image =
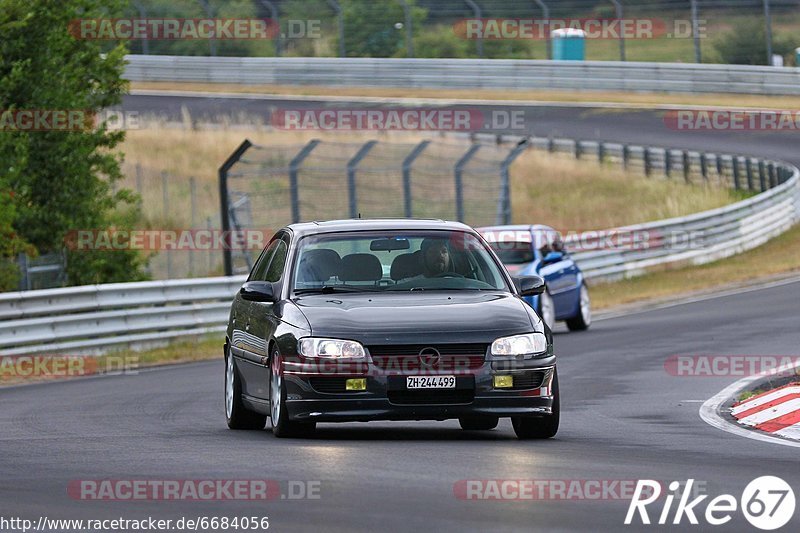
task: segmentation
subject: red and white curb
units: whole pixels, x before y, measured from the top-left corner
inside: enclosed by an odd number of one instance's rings
[[[794,383],[752,397],[735,404],[731,411],[732,416],[737,419],[740,424],[778,436],[796,440],[800,440],[800,383]]]

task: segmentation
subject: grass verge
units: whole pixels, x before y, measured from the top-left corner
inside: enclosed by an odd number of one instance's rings
[[[594,309],[609,309],[628,304],[662,300],[725,286],[742,284],[783,274],[800,273],[800,224],[788,231],[757,248],[729,258],[698,266],[685,266],[662,271],[649,273],[639,277],[612,283],[594,285],[591,290]]]

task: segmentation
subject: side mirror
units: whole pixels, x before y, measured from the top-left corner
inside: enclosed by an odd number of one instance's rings
[[[518,291],[521,296],[530,296],[542,294],[545,290],[545,280],[539,276],[522,276],[513,278]]]
[[[242,298],[247,301],[260,302],[274,302],[275,298],[273,284],[269,282],[261,281],[251,281],[245,283],[242,287],[239,292]]]
[[[561,252],[556,251],[552,251],[545,255],[543,259],[543,264],[550,264],[558,262],[563,260],[564,256],[565,255]]]

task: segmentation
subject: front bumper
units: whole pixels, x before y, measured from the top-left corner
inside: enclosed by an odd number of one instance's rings
[[[503,417],[518,416],[543,416],[551,413],[553,404],[552,381],[555,370],[555,356],[516,363],[511,371],[503,363],[486,361],[479,367],[456,374],[456,389],[407,389],[405,377],[416,373],[387,373],[370,366],[363,372],[324,374],[302,371],[299,367],[283,369],[287,392],[286,407],[290,420],[309,422],[335,422],[393,420],[442,420],[479,415]],[[349,378],[364,378],[368,381],[366,391],[344,391],[344,381]],[[494,387],[494,375],[514,375],[514,385],[512,389]],[[443,370],[433,372],[429,371],[424,375],[453,375],[452,371]]]

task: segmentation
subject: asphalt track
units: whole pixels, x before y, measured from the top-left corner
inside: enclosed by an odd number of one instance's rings
[[[589,332],[555,335],[562,392],[562,427],[556,439],[542,442],[517,441],[507,419],[491,432],[464,432],[453,422],[389,423],[321,425],[314,439],[278,440],[267,431],[237,432],[226,430],[223,411],[223,366],[221,361],[144,371],[135,375],[96,378],[0,390],[0,455],[2,459],[0,517],[51,518],[171,518],[207,516],[270,516],[270,529],[278,531],[480,531],[653,529],[659,526],[622,526],[629,500],[478,501],[457,499],[453,487],[461,479],[627,480],[698,480],[711,497],[728,492],[738,498],[749,481],[763,475],[779,475],[800,491],[800,465],[796,449],[739,437],[707,425],[698,415],[699,406],[735,378],[674,377],[663,368],[667,357],[677,354],[798,354],[797,316],[800,282],[778,286],[597,321]],[[728,134],[695,136],[666,130],[656,112],[600,112],[550,107],[532,109],[531,133],[595,138],[771,156],[798,163],[795,134]],[[320,481],[320,499],[258,502],[123,501],[105,502],[75,500],[66,492],[70,481],[86,479],[257,479]],[[168,114],[182,103],[170,98],[129,97],[124,104],[129,109],[151,108]],[[731,522],[720,527],[694,526],[696,530],[753,531],[738,511]],[[784,530],[798,530],[800,510]],[[663,501],[650,507],[652,520],[657,520]],[[231,102],[209,102],[207,109],[232,106]]]

